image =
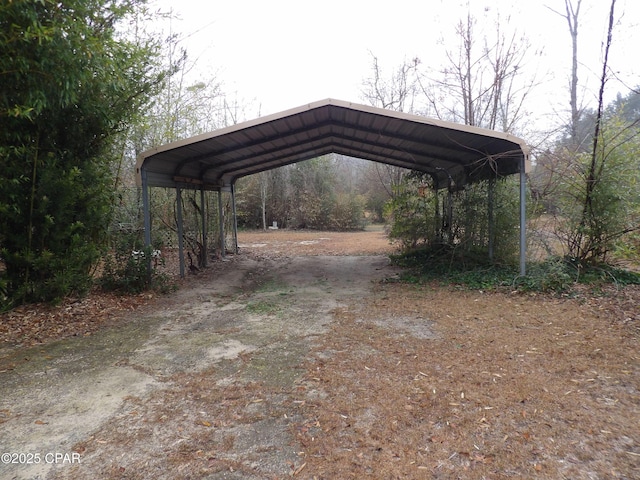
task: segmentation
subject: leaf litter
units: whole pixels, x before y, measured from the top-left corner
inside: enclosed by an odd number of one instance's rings
[[[387,282],[373,284],[369,295],[334,309],[329,330],[316,338],[306,357],[300,358],[299,379],[288,389],[258,380],[214,383],[219,372],[209,370],[166,378],[167,388],[144,398],[128,397],[119,415],[72,448],[84,456],[105,459],[99,472],[102,478],[285,478],[463,478],[467,479],[498,478],[640,478],[640,349],[640,288],[608,289],[597,295],[581,290],[570,298],[485,292],[469,292],[433,285],[419,286]],[[12,350],[69,336],[93,335],[105,326],[129,321],[133,312],[156,301],[148,296],[122,297],[95,294],[54,307],[35,305],[1,315],[0,342]],[[244,248],[258,260],[277,260],[293,255],[388,253],[388,245],[326,232],[297,232],[293,239],[284,232],[247,234],[242,242],[262,245],[259,249]],[[287,451],[286,460],[270,477],[258,474],[257,466],[274,444],[260,439],[268,427],[283,439],[279,448]],[[242,355],[240,366],[226,359],[218,368],[238,372],[251,364],[253,354]],[[75,470],[57,470],[53,478],[73,478]],[[1,410],[0,422],[11,419],[11,409]]]

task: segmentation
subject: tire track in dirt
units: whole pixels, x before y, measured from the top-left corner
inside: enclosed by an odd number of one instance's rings
[[[202,478],[260,478],[287,475],[300,466],[299,449],[290,431],[296,421],[302,366],[317,339],[327,331],[335,308],[370,295],[372,283],[394,273],[385,256],[316,256],[256,260],[250,257],[238,257],[225,267],[229,275],[204,275],[190,286],[159,302],[158,308],[134,315],[127,322],[89,337],[65,340],[19,352],[32,358],[15,370],[3,373],[3,383],[0,387],[3,452],[76,454],[80,462],[57,464],[44,462],[28,465],[0,464],[0,478],[172,478],[191,475]]]

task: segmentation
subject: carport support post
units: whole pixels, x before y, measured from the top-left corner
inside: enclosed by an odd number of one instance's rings
[[[494,207],[494,197],[495,184],[496,180],[493,177],[488,180],[488,247],[489,259],[492,263],[494,259],[494,242],[495,230]]]
[[[203,250],[202,255],[202,267],[207,267],[208,260],[207,247],[207,213],[205,199],[205,195],[204,186],[202,186],[200,190],[201,209],[202,221],[202,246]]]
[[[220,241],[220,258],[225,258],[225,239],[223,211],[222,198],[222,188],[220,187],[218,191],[218,207],[219,219]]]
[[[178,185],[176,188],[177,216],[178,243],[179,251],[179,255],[180,277],[184,279],[185,273],[184,248],[183,229],[182,203],[181,194],[181,189]]]
[[[233,223],[234,245],[234,252],[237,256],[238,252],[238,235],[237,216],[235,196],[235,183],[232,183],[230,187],[231,189],[232,213],[233,211]]]
[[[150,251],[151,243],[151,223],[150,216],[149,193],[147,174],[146,170],[142,164],[141,169],[142,197],[143,210],[144,236],[145,247]],[[151,263],[151,254],[147,260],[147,272],[149,280],[151,279],[152,270]]]
[[[525,155],[522,155],[520,162],[520,276],[526,276],[526,170],[525,172],[526,160]]]

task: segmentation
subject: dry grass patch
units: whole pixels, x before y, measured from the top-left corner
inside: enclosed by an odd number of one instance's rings
[[[332,231],[294,230],[243,231],[239,232],[240,251],[259,256],[268,256],[274,258],[281,256],[312,255],[368,255],[393,253],[397,250],[392,244],[381,226],[377,226],[366,231],[336,232]]]

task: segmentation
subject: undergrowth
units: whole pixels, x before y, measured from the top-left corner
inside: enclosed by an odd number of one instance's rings
[[[145,247],[133,254],[131,250],[120,245],[111,255],[106,257],[102,276],[97,280],[102,290],[111,291],[116,291],[126,294],[135,294],[150,290],[154,290],[164,294],[176,289],[168,276],[158,272],[153,260],[150,265],[146,259],[152,257],[152,251],[151,247]]]
[[[532,262],[527,265],[527,272],[525,276],[520,275],[518,266],[512,265],[491,263],[484,253],[458,255],[454,250],[444,247],[416,250],[391,256],[392,263],[407,269],[400,277],[401,282],[420,283],[436,282],[442,284],[458,286],[462,288],[483,290],[509,288],[524,292],[566,293],[576,284],[587,284],[595,287],[605,284],[613,284],[620,286],[640,283],[640,274],[608,265],[587,266],[579,265],[570,259],[559,257],[551,257],[541,262]]]

